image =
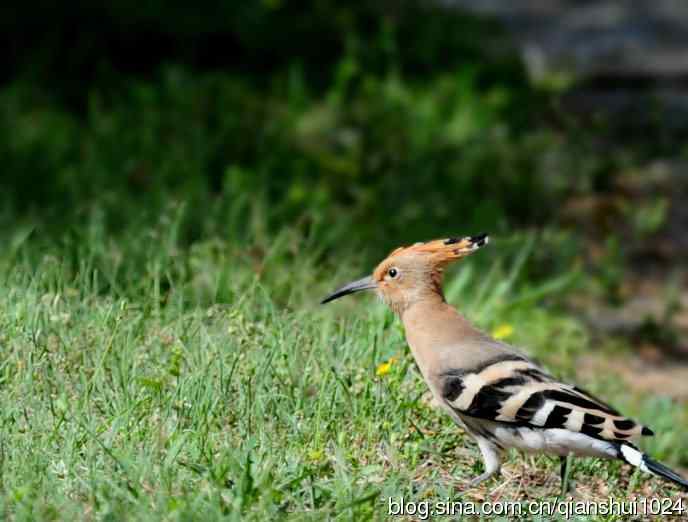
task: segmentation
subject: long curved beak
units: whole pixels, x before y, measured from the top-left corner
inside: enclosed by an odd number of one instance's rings
[[[325,304],[329,302],[349,294],[364,290],[374,289],[377,286],[371,275],[345,285],[335,291],[326,297],[321,302],[321,304]]]

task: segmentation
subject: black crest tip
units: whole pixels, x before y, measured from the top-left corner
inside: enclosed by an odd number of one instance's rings
[[[488,243],[489,238],[487,233],[483,233],[479,234],[462,238],[458,237],[454,237],[446,239],[443,243],[445,245],[450,245],[458,243],[462,241],[468,240],[472,246],[477,247],[481,247]]]
[[[482,247],[483,246],[489,242],[489,237],[487,233],[481,233],[481,234],[473,236],[469,238],[472,244],[478,247]]]

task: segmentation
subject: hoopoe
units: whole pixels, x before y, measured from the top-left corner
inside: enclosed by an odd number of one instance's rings
[[[509,448],[560,456],[563,485],[568,455],[590,456],[621,460],[646,472],[662,477],[688,488],[688,481],[667,467],[638,450],[630,441],[634,437],[654,435],[650,429],[622,415],[609,405],[578,387],[560,382],[516,349],[478,330],[445,301],[441,287],[443,270],[451,262],[469,255],[488,243],[487,234],[430,241],[396,249],[376,267],[372,275],[343,286],[323,300],[324,304],[346,295],[363,290],[374,290],[402,320],[406,338],[418,366],[435,399],[457,424],[476,439],[484,462],[484,472],[470,482],[471,487],[499,473],[502,453]]]

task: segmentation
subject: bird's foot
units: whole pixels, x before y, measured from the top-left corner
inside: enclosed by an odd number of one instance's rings
[[[487,471],[476,477],[470,480],[467,485],[467,489],[471,489],[486,481],[494,476],[499,474],[499,470],[494,470],[492,471]]]
[[[566,484],[562,482],[561,486],[560,495],[561,497],[568,496],[574,496],[576,492],[575,484],[573,480],[567,480]]]
[[[561,456],[560,459],[560,473],[561,485],[560,496],[563,497],[568,494],[573,495],[575,491],[575,487],[572,478],[571,467],[572,469],[572,461],[571,457]]]

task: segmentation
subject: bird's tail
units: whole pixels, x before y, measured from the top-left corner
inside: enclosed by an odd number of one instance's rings
[[[687,489],[688,489],[688,480],[687,480],[663,464],[652,459],[648,456],[640,451],[631,444],[625,442],[619,444],[618,448],[619,452],[619,458],[645,472],[653,474],[671,481]]]

